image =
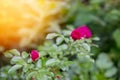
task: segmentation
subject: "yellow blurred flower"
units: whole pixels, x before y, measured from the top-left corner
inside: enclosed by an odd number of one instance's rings
[[[54,29],[57,30],[59,30],[58,24],[60,23],[62,16],[62,8],[63,10],[66,6],[67,2],[66,2],[62,0],[0,0],[0,49],[2,52],[2,49],[20,48],[20,49],[25,47],[27,46],[32,47],[36,45],[33,43],[42,43],[44,39],[46,34],[50,31]],[[54,26],[56,27],[53,27]]]

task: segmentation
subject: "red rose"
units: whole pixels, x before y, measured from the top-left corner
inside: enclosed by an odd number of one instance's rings
[[[90,30],[86,25],[83,25],[81,26],[76,29],[75,29],[72,31],[70,36],[71,36],[73,40],[78,40],[84,38],[89,38],[93,35],[92,34]]]
[[[39,56],[39,52],[36,50],[32,50],[30,54],[31,59],[34,61],[38,60],[40,55]]]

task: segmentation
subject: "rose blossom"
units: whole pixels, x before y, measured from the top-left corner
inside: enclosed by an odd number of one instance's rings
[[[34,61],[38,60],[40,56],[38,51],[36,50],[32,50],[30,54],[30,56],[32,60],[33,61]]]
[[[90,38],[92,35],[91,30],[85,25],[81,25],[83,26],[80,26],[76,29],[75,29],[72,31],[70,36],[71,36],[73,40],[78,40],[84,38]]]

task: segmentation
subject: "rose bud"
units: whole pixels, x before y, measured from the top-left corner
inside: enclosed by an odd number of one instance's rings
[[[57,80],[58,79],[62,78],[60,76],[56,76]]]
[[[38,51],[36,50],[32,50],[30,54],[30,56],[32,60],[33,61],[34,61],[38,60],[40,56]]]

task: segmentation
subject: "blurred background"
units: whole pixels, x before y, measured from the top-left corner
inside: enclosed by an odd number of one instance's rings
[[[94,56],[95,60],[96,58],[99,64],[100,61],[101,65],[107,66],[109,65],[109,61],[105,62],[104,58],[109,57],[113,64],[117,69],[117,71],[114,70],[110,72],[109,78],[110,76],[114,78],[114,80],[120,80],[120,0],[78,0],[76,1],[77,2],[73,1],[74,3],[72,9],[70,9],[72,16],[67,20],[67,24],[72,24],[76,26],[76,27],[84,24],[88,25],[91,29],[93,33],[94,36],[98,36],[100,39],[101,40],[96,43],[97,44],[99,45],[99,48],[93,48],[93,53],[97,56]],[[118,74],[112,75],[114,72],[114,71]],[[101,80],[105,80],[103,79],[98,79]],[[107,76],[108,78],[108,75]]]
[[[89,26],[92,31],[94,37],[96,36],[100,38],[100,40],[94,43],[98,45],[99,47],[100,48],[92,47],[92,52],[94,55],[93,57],[96,61],[96,65],[95,71],[97,71],[95,74],[93,69],[93,75],[90,76],[94,78],[88,78],[82,80],[120,80],[120,0],[70,0],[55,0],[57,1],[51,0],[39,1],[33,2],[38,5],[36,9],[35,7],[33,10],[27,10],[32,8],[27,7],[26,8],[22,13],[18,15],[17,14],[16,10],[12,8],[13,7],[17,6],[18,9],[19,8],[25,8],[22,4],[26,2],[22,0],[21,4],[21,5],[18,6],[13,2],[8,0],[1,0],[0,7],[0,47],[1,51],[3,51],[9,49],[16,48],[20,50],[25,50],[29,48],[35,48],[39,45],[42,44],[47,33],[52,32],[59,32],[63,29],[64,29],[66,25],[73,25],[75,28],[82,25],[86,25]],[[3,6],[1,6],[1,4],[9,2],[11,7],[11,5],[12,5],[11,10],[7,11],[10,9],[4,8],[4,9],[8,14],[5,15],[7,16],[11,16],[12,14],[12,19],[14,19],[14,18],[13,14],[18,16],[22,14],[27,13],[28,17],[27,18],[23,18],[19,17],[15,18],[15,21],[11,22],[7,19],[7,17],[1,17],[2,12],[3,10]],[[0,80],[7,80],[11,77],[6,72],[9,67],[10,66],[4,66],[5,64],[3,60],[3,57],[1,57],[0,62]],[[8,36],[9,32],[14,32],[12,31],[17,30],[17,32],[22,31],[26,33],[21,34],[20,33],[19,38],[13,35],[16,33],[10,33],[12,34]],[[73,80],[78,80],[80,79],[76,77],[78,76],[73,76],[75,77],[70,79]],[[83,66],[83,70],[85,70],[90,73],[90,70],[84,67]],[[12,26],[13,28],[17,27],[19,28],[12,30]],[[29,43],[22,45],[28,41],[29,38]],[[21,26],[27,26],[27,28],[23,27],[21,29]],[[15,42],[10,41],[11,39],[16,41]],[[20,2],[15,1],[18,5]],[[6,34],[6,38],[2,36]],[[27,4],[31,5],[34,5],[30,3]],[[29,35],[33,34],[34,32],[34,35],[30,36]],[[46,1],[50,2],[46,4]],[[39,9],[43,9],[40,12]],[[1,21],[3,20],[7,20],[9,21]],[[5,30],[5,32],[2,32],[2,30]],[[34,10],[35,9],[39,10],[38,11]],[[7,12],[12,12],[10,14]],[[41,3],[42,4],[37,4],[37,3]],[[14,10],[14,14],[12,13]],[[36,29],[36,25],[38,26]],[[17,79],[11,78],[15,80]],[[4,29],[6,29],[7,26],[7,30]],[[16,76],[14,77],[19,77],[17,76]],[[33,23],[31,24],[28,23]],[[36,24],[41,24],[39,25]]]

